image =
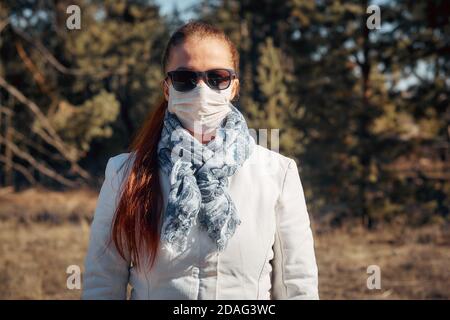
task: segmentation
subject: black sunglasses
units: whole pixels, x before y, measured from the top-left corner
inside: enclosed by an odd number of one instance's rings
[[[190,91],[196,87],[201,77],[209,87],[215,90],[224,90],[228,88],[231,84],[231,80],[237,77],[237,75],[235,71],[231,69],[221,68],[204,71],[180,70],[171,71],[167,72],[167,76],[171,79],[171,81],[175,90],[182,92]]]

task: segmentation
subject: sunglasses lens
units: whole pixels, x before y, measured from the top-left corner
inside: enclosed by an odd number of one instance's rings
[[[178,91],[187,91],[191,90],[196,87],[197,81],[197,77],[196,73],[189,71],[173,71],[175,72],[171,72],[171,78],[174,89]]]
[[[179,70],[175,71],[172,71],[168,73],[171,79],[174,89],[178,91],[185,92],[194,89],[197,85],[198,80],[198,76],[196,72],[191,71],[187,70]],[[214,69],[206,72],[207,83],[212,89],[221,90],[227,89],[230,85],[232,78],[232,74],[229,70],[225,69]]]
[[[231,74],[228,70],[220,69],[215,69],[217,70],[212,70],[207,72],[208,83],[212,88],[222,90],[228,88],[231,82]]]

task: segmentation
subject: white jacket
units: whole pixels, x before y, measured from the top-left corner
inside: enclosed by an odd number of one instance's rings
[[[128,283],[132,286],[131,299],[260,299],[318,299],[318,271],[315,258],[313,238],[302,186],[296,162],[292,159],[257,145],[252,154],[229,180],[229,191],[242,221],[223,252],[217,253],[214,244],[205,231],[201,231],[196,223],[189,236],[187,250],[181,253],[173,252],[163,242],[153,269],[140,273],[127,261],[121,258],[113,245],[105,247],[110,235],[111,223],[118,199],[117,194],[121,182],[128,173],[122,165],[130,153],[123,153],[109,159],[105,172],[105,179],[100,192],[91,228],[89,247],[85,262],[82,299],[126,299]],[[161,182],[165,209],[169,188],[169,178],[160,170]]]

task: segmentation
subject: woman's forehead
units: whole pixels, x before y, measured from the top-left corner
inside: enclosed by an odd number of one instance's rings
[[[219,39],[209,37],[207,38],[189,38],[183,43],[171,49],[170,56],[167,67],[167,71],[169,71],[181,68],[189,69],[199,71],[203,71],[215,68],[233,68],[232,56],[229,48],[226,42]]]

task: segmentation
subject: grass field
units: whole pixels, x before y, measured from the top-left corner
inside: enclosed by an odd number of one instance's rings
[[[313,223],[319,269],[320,291],[320,299],[450,299],[450,232],[448,226],[434,225],[416,229],[397,226],[386,226],[370,232],[357,227],[326,228]],[[97,195],[95,191],[85,190],[63,193],[37,189],[30,189],[17,194],[4,189],[0,191],[0,299],[79,299],[81,291],[66,289],[66,268],[70,265],[79,265],[83,270],[83,263],[88,241],[90,220],[95,209]],[[368,265],[379,265],[381,272],[381,290],[367,290],[367,269]]]

